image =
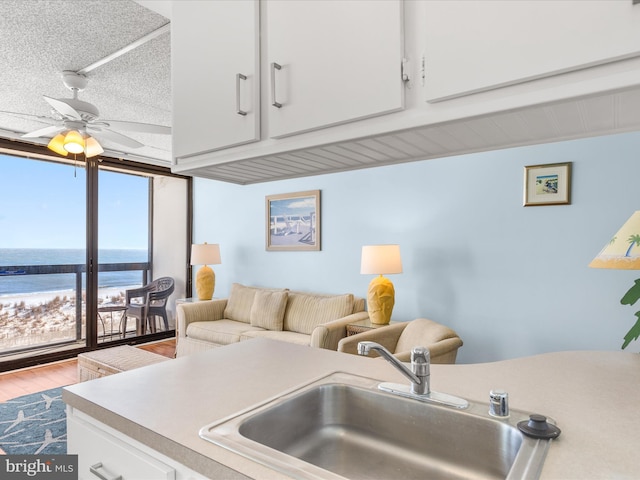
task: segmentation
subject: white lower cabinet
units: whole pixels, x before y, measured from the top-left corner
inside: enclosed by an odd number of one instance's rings
[[[104,431],[107,427],[88,417],[68,409],[67,414],[67,422],[68,454],[78,454],[78,479],[83,480],[202,480],[206,478],[169,458],[111,429],[111,432]]]

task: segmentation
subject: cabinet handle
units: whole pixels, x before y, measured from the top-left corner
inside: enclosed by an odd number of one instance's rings
[[[240,107],[240,80],[247,80],[247,76],[244,75],[240,73],[239,72],[236,76],[236,113],[240,115],[245,116],[247,115],[247,112],[242,110]]]
[[[122,476],[121,475],[115,476],[109,476],[109,474],[104,467],[101,462],[94,465],[90,466],[89,471],[93,474],[102,480],[122,480]],[[103,469],[106,473],[106,475],[102,473],[98,470]]]
[[[277,108],[281,108],[282,104],[276,101],[276,95],[275,76],[276,78],[275,71],[277,70],[281,70],[282,66],[277,63],[273,62],[271,64],[271,88],[272,106]]]

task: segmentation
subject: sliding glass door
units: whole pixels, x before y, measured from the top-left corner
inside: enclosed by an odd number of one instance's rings
[[[99,262],[97,308],[98,343],[175,330],[175,298],[185,297],[186,291],[188,228],[188,210],[189,183],[183,178],[143,172],[134,172],[107,165],[100,165],[98,181],[99,188],[98,215],[98,256]],[[154,294],[158,297],[146,306],[158,314],[141,319],[143,308],[137,306],[145,303],[147,290],[142,287],[162,278],[162,283]],[[136,307],[127,309],[132,303]]]
[[[140,320],[126,314],[127,295],[131,296],[132,292],[147,284],[150,277],[150,193],[152,185],[152,177],[100,167],[98,179],[98,256],[97,339],[99,343],[143,334]],[[129,300],[144,304],[144,297],[129,298]]]

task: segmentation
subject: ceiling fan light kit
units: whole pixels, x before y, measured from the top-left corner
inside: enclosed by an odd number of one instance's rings
[[[97,140],[90,136],[83,137],[78,131],[72,130],[66,133],[60,133],[53,137],[47,146],[51,150],[60,155],[65,156],[69,153],[79,154],[84,152],[85,156],[89,158],[96,156],[104,152],[103,148]]]

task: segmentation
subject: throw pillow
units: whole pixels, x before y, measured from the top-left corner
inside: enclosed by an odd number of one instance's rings
[[[250,321],[251,325],[263,328],[270,330],[279,331],[283,330],[283,318],[287,302],[288,292],[286,291],[275,292],[267,291],[256,291],[250,313]]]
[[[257,290],[237,283],[233,283],[231,289],[224,312],[224,318],[246,323],[250,323],[250,314],[255,294]]]

